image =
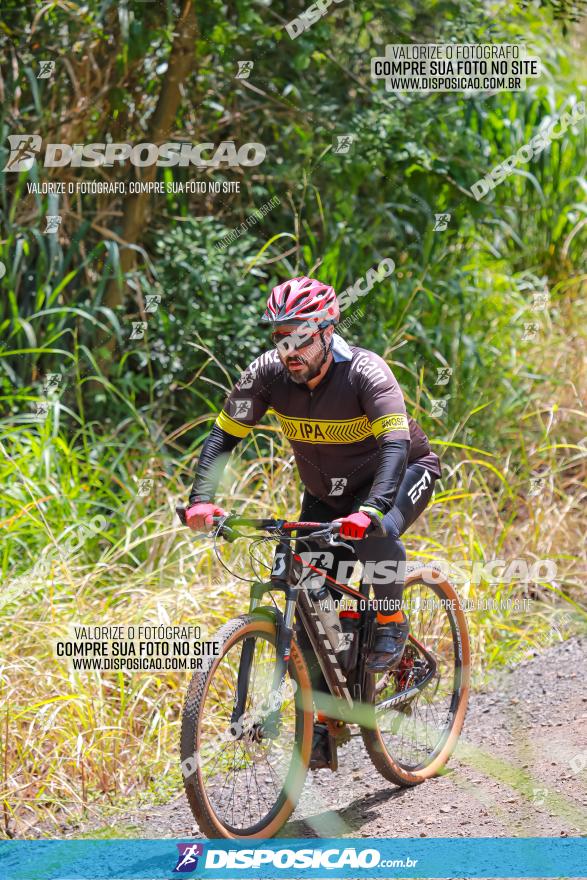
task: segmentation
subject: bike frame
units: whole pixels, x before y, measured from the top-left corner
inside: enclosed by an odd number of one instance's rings
[[[280,692],[284,683],[294,635],[294,620],[296,611],[307,634],[331,694],[340,705],[339,715],[348,718],[354,707],[354,697],[359,699],[365,683],[360,681],[350,685],[338,661],[334,648],[330,643],[303,582],[304,569],[321,576],[334,589],[360,601],[366,601],[367,593],[340,583],[325,572],[307,562],[284,541],[280,541],[276,547],[270,581],[253,583],[250,591],[249,614],[272,617],[277,629],[276,652],[276,661],[272,686],[273,692]],[[245,639],[239,664],[235,701],[230,722],[236,724],[244,714],[247,698],[254,643],[254,639]],[[285,607],[283,612],[274,606],[263,606],[263,596],[272,591],[284,592],[285,596]],[[279,711],[270,713],[268,721],[278,723]],[[297,523],[285,523],[289,530],[293,531]],[[308,527],[308,523],[300,523],[300,528]],[[360,660],[359,667],[364,666]]]
[[[307,635],[333,699],[327,706],[329,717],[350,723],[365,723],[367,719],[361,700],[367,689],[366,655],[374,642],[376,626],[376,613],[367,608],[369,585],[362,585],[360,591],[339,582],[321,569],[307,562],[285,542],[277,545],[270,581],[253,583],[250,593],[249,614],[273,617],[277,630],[276,663],[272,688],[277,693],[283,687],[294,634],[294,619],[296,612]],[[326,584],[336,592],[358,601],[361,617],[357,633],[359,645],[357,666],[347,677],[341,667],[334,649],[329,640],[313,603],[303,582],[304,568],[320,576]],[[243,714],[247,700],[253,644],[252,638],[243,645],[237,682],[237,692],[231,720],[235,724]],[[418,685],[392,697],[377,707],[378,714],[408,702],[424,687],[436,672],[436,661],[423,645],[410,634],[409,639],[427,659],[431,669]],[[283,612],[273,606],[262,606],[263,597],[272,590],[285,593],[285,608]],[[273,723],[278,723],[278,713],[271,713]]]
[[[369,590],[369,585],[361,585],[360,591],[339,582],[321,569],[304,560],[290,545],[284,534],[313,528],[323,530],[329,527],[329,523],[311,522],[295,522],[271,519],[253,519],[233,515],[213,518],[219,534],[231,541],[238,537],[247,537],[236,530],[235,525],[246,525],[278,534],[282,538],[276,548],[270,580],[265,582],[254,582],[250,590],[249,613],[254,616],[270,617],[277,629],[275,671],[272,685],[274,692],[280,692],[284,684],[294,631],[294,620],[296,611],[318,661],[328,687],[334,699],[328,705],[328,716],[347,722],[366,724],[365,710],[361,708],[362,697],[367,691],[369,677],[364,669],[367,651],[374,645],[376,625],[376,613],[367,607]],[[358,601],[361,618],[357,633],[359,642],[358,661],[355,669],[346,677],[303,582],[305,569],[319,575],[331,589]],[[230,722],[235,725],[244,715],[248,692],[255,639],[249,638],[244,641],[239,666],[234,706]],[[427,661],[430,668],[424,679],[412,687],[393,696],[377,706],[377,714],[409,702],[428,682],[436,672],[436,661],[432,654],[410,633],[409,639]],[[274,605],[268,606],[262,604],[265,593],[280,591],[285,593],[285,608],[283,612]],[[279,730],[280,709],[269,714],[263,725],[266,732]],[[176,511],[182,523],[186,523],[185,508],[177,507]],[[335,545],[332,530],[326,544]],[[314,540],[317,535],[309,535],[305,540]]]

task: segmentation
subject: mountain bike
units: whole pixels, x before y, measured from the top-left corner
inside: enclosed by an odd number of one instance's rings
[[[470,678],[470,648],[466,618],[455,590],[439,570],[418,564],[407,569],[403,601],[410,620],[410,635],[399,667],[383,674],[368,674],[364,662],[375,641],[376,614],[369,599],[369,585],[356,588],[338,581],[299,555],[300,539],[322,548],[340,544],[339,523],[301,522],[230,515],[214,518],[212,537],[233,541],[240,537],[256,544],[267,540],[277,542],[269,579],[252,581],[248,611],[224,624],[215,635],[217,655],[205,659],[203,668],[192,675],[182,715],[181,758],[186,795],[199,828],[210,837],[239,838],[271,837],[278,833],[294,810],[303,788],[310,762],[315,698],[308,669],[295,637],[295,625],[304,627],[329,689],[318,709],[326,711],[333,747],[349,738],[350,726],[357,726],[368,754],[379,773],[397,786],[414,786],[440,773],[456,746],[467,708]],[[352,646],[346,636],[337,646],[314,597],[323,585],[359,610]],[[185,523],[185,509],[177,508],[178,515]],[[274,596],[283,593],[282,608]]]

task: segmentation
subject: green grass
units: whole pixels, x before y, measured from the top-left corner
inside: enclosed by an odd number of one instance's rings
[[[57,413],[38,425],[2,426],[2,523],[5,532],[3,573],[7,587],[3,595],[0,637],[5,659],[0,678],[2,704],[1,733],[5,830],[24,832],[39,820],[58,823],[84,815],[90,805],[109,804],[117,809],[141,796],[151,803],[165,800],[180,780],[177,765],[180,708],[187,684],[186,674],[77,674],[53,653],[53,642],[72,623],[199,623],[205,638],[246,605],[247,585],[225,574],[208,547],[173,522],[172,505],[185,497],[182,483],[194,460],[189,452],[170,460],[151,442],[142,417],[126,423],[125,432],[100,433],[95,424],[83,425],[74,443],[61,428]],[[465,563],[520,556],[530,559],[546,556],[557,561],[557,579],[528,585],[534,602],[532,615],[488,611],[469,613],[476,681],[483,681],[534,646],[543,649],[564,608],[570,619],[565,636],[584,625],[585,612],[580,609],[583,562],[578,555],[585,527],[584,486],[587,450],[576,441],[584,428],[584,414],[568,406],[559,388],[559,412],[565,417],[549,427],[538,401],[528,401],[528,414],[506,428],[523,454],[485,452],[462,443],[454,432],[436,436],[436,448],[443,453],[445,476],[431,508],[405,536],[409,558]],[[223,494],[232,509],[289,516],[298,510],[299,490],[292,476],[291,455],[271,423],[247,442],[241,458],[233,457],[223,480]],[[495,597],[501,600],[522,596],[518,583],[490,584],[461,584],[460,596],[474,600]],[[67,549],[65,537],[97,514],[106,518],[104,527]],[[547,473],[550,492],[528,499],[529,476],[538,469]],[[242,574],[248,575],[241,546],[223,545],[222,558]],[[138,479],[153,474],[153,490],[148,496],[137,496]],[[558,359],[560,348],[548,345],[542,356]],[[556,380],[565,387],[561,363]]]
[[[55,835],[63,823],[84,817],[91,806],[117,811],[132,803],[164,801],[178,783],[179,717],[187,683],[186,674],[76,675],[53,652],[53,641],[72,623],[199,623],[205,638],[246,605],[247,584],[224,572],[211,550],[173,522],[173,506],[185,500],[198,448],[225,388],[260,340],[251,337],[266,275],[260,258],[276,261],[284,240],[296,242],[295,260],[267,263],[283,276],[317,265],[344,288],[385,255],[394,257],[397,272],[360,303],[365,316],[349,328],[348,339],[385,353],[405,392],[409,410],[423,425],[443,459],[444,475],[431,508],[405,536],[409,559],[446,560],[463,570],[495,558],[554,559],[557,576],[524,586],[512,583],[461,583],[459,594],[470,601],[532,599],[532,614],[481,611],[470,614],[475,682],[481,685],[532,650],[545,650],[559,635],[553,626],[564,619],[563,638],[584,628],[587,471],[585,245],[585,126],[545,151],[525,176],[513,175],[482,205],[460,197],[476,160],[488,170],[528,140],[544,117],[560,112],[568,95],[581,95],[582,62],[572,62],[566,46],[548,54],[552,80],[523,94],[455,105],[445,117],[431,99],[419,112],[436,114],[437,132],[428,136],[423,155],[406,160],[382,157],[380,143],[388,125],[395,144],[399,120],[381,111],[370,144],[380,176],[358,164],[344,170],[345,190],[340,189],[341,164],[329,156],[294,195],[292,229],[267,230],[267,241],[242,237],[226,257],[215,252],[216,221],[186,223],[174,232],[158,229],[158,284],[181,292],[168,310],[161,309],[151,338],[131,348],[120,316],[100,306],[109,275],[119,272],[117,245],[97,241],[77,256],[87,228],[82,224],[70,241],[51,240],[19,221],[24,179],[1,195],[6,234],[0,243],[0,258],[7,266],[0,306],[0,398],[4,404],[0,427],[0,574],[0,798],[2,831],[23,836],[39,821]],[[301,500],[290,451],[270,420],[232,458],[223,481],[221,498],[228,507],[261,515],[296,515]],[[64,376],[44,422],[32,418],[48,371]],[[532,313],[529,295],[545,278],[552,299],[547,313]],[[240,545],[221,546],[222,559],[241,574],[249,576]],[[116,339],[121,354],[105,374],[101,338]],[[431,232],[434,211],[455,212],[447,234]],[[450,394],[447,420],[431,417],[430,400]],[[219,290],[236,290],[234,313],[215,309]],[[536,319],[541,327],[537,340],[523,340],[522,323]],[[437,369],[447,365],[454,370],[448,387],[436,386]],[[216,361],[217,344],[235,357],[228,367]],[[539,495],[529,496],[530,480],[540,476],[546,481]],[[315,202],[319,225],[311,224],[305,190]],[[205,258],[210,273],[204,282],[193,267]],[[141,480],[153,480],[149,495],[137,494]],[[96,516],[104,519],[99,529],[82,531]],[[309,155],[315,143],[300,127]],[[444,163],[451,173],[462,172],[456,190]],[[181,246],[183,269],[175,267]]]

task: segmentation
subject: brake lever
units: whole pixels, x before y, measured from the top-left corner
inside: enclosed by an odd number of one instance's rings
[[[225,525],[226,521],[230,516],[228,513],[226,516],[222,517],[216,528],[212,533],[214,537],[222,537],[230,543],[234,542],[241,534],[233,527]]]
[[[352,544],[349,544],[341,540],[335,540],[336,536],[331,532],[327,543],[329,546],[338,547],[343,547],[354,551],[354,548]],[[339,539],[341,537],[338,535]]]
[[[340,539],[340,532],[338,528],[335,532],[332,527],[325,529],[320,537],[324,536],[327,545],[335,547],[343,547],[350,550],[354,550],[354,547]]]

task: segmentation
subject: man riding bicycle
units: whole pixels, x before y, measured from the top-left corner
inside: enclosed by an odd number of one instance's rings
[[[186,523],[195,530],[210,529],[213,517],[226,513],[213,502],[225,458],[271,407],[290,443],[305,490],[299,520],[326,522],[340,520],[340,538],[355,541],[352,550],[345,546],[333,548],[332,565],[320,567],[339,580],[348,581],[351,573],[337,577],[341,563],[363,562],[363,580],[371,576],[377,614],[377,629],[374,649],[367,660],[367,671],[380,674],[399,665],[409,633],[409,622],[401,606],[406,552],[400,537],[424,510],[433,496],[434,482],[441,476],[440,463],[421,428],[407,415],[403,396],[395,377],[383,359],[369,350],[349,345],[333,330],[341,315],[334,288],[305,276],[284,282],[273,289],[261,322],[270,329],[275,348],[262,354],[245,371],[233,389],[202,448],[186,514]],[[328,729],[319,715],[310,767],[329,766],[327,746]],[[305,633],[300,630],[297,641],[308,657],[314,689],[321,692],[327,689]]]

